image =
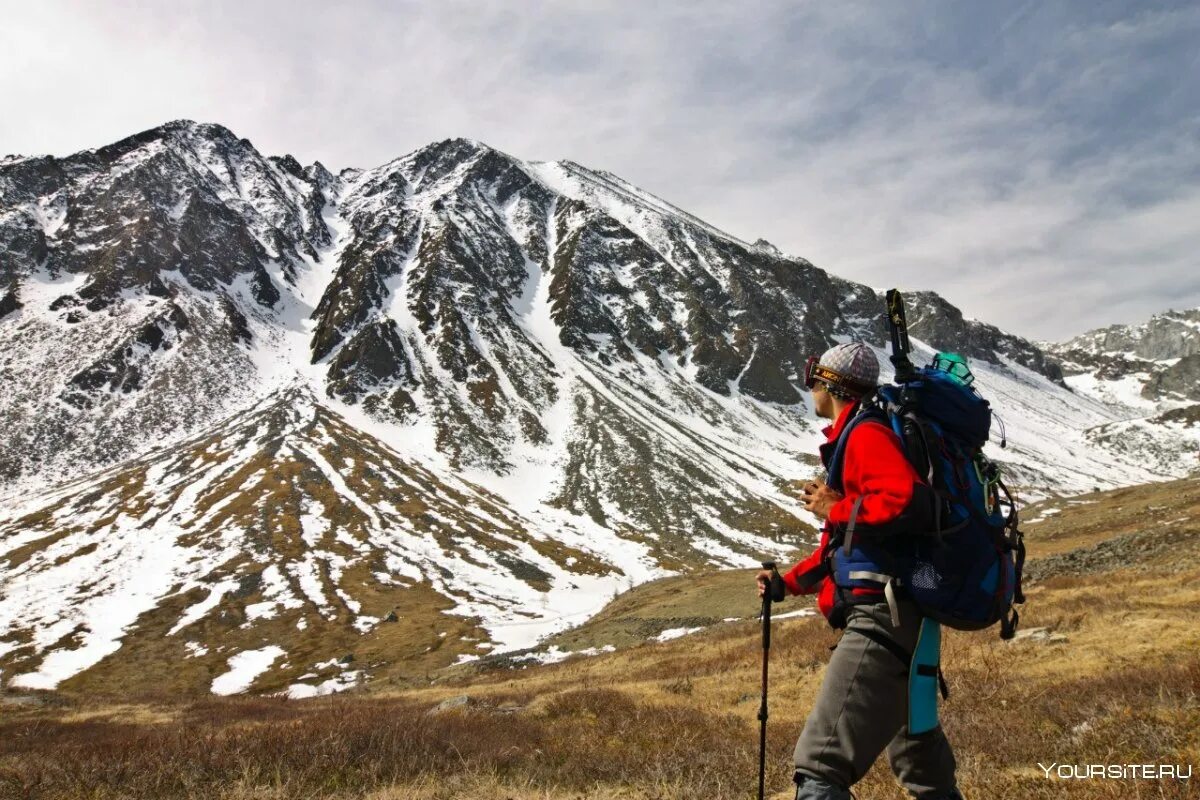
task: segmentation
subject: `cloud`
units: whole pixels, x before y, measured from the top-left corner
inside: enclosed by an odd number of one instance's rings
[[[1035,338],[1056,338],[1115,321],[1136,321],[1164,308],[1200,305],[1198,199],[1200,195],[1200,8],[1184,3],[1116,9],[1091,2],[1005,4],[697,1],[685,4],[524,2],[520,3],[109,3],[91,8],[49,1],[11,8],[0,34],[0,151],[71,153],[177,117],[222,122],[269,153],[287,152],[334,167],[375,165],[439,138],[468,135],[528,159],[569,159],[614,172],[748,241],[762,236],[834,273],[871,284],[938,289],[968,314]]]

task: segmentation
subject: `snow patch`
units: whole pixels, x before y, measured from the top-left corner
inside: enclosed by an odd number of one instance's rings
[[[211,692],[218,695],[231,695],[245,692],[257,678],[269,669],[273,663],[287,652],[274,644],[255,650],[242,651],[227,660],[229,671],[212,680]]]

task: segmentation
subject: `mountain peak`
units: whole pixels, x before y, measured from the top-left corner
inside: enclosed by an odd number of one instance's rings
[[[451,137],[444,139],[435,141],[419,149],[457,150],[478,152],[491,151],[495,151],[496,149],[485,143],[478,140],[466,137]]]
[[[215,142],[232,143],[241,142],[249,146],[249,140],[238,137],[232,130],[218,123],[200,122],[188,119],[177,119],[158,125],[129,138],[140,138],[149,141],[157,139],[184,140],[193,140],[200,139]]]
[[[780,487],[812,470],[820,437],[800,388],[806,357],[846,339],[886,340],[886,313],[881,295],[760,242],[745,243],[612,173],[569,162],[524,162],[471,138],[442,139],[370,170],[329,171],[286,155],[267,158],[223,126],[183,119],[65,159],[31,159],[0,170],[0,421],[6,433],[0,464],[0,669],[29,687],[112,685],[115,664],[182,663],[186,682],[204,688],[239,653],[287,649],[260,689],[350,680],[333,659],[351,650],[363,672],[404,659],[416,675],[458,656],[517,649],[598,609],[613,591],[673,571],[739,563],[792,548],[814,532],[810,515]],[[917,363],[946,348],[971,356],[981,393],[998,401],[1012,446],[995,454],[1015,487],[1036,496],[1168,477],[1193,468],[1200,427],[1181,427],[1200,406],[1200,354],[1154,365],[1154,374],[1124,362],[1064,389],[1041,349],[962,314],[937,294],[913,293],[906,295]],[[1175,323],[1141,339],[1168,347],[1200,325]],[[25,489],[78,478],[38,495]]]
[[[435,141],[420,147],[395,161],[406,162],[421,166],[437,162],[446,163],[460,163],[493,153],[504,155],[499,151],[482,142],[470,138],[456,137]]]
[[[445,165],[484,161],[502,162],[509,165],[524,165],[523,161],[518,158],[478,140],[459,137],[435,141],[417,150],[405,157],[418,164],[431,163],[439,163]]]
[[[1064,341],[1048,344],[1048,350],[1060,357],[1090,362],[1096,359],[1108,361],[1114,358],[1135,358],[1156,362],[1200,354],[1200,308],[1179,310],[1173,309],[1155,314],[1144,322],[1126,325],[1116,324],[1088,331]]]
[[[240,139],[229,129],[217,123],[202,123],[186,119],[180,119],[167,122],[132,135],[113,143],[87,152],[105,161],[114,161],[142,148],[158,143],[190,148],[197,142],[207,142],[222,148],[231,149],[241,146],[253,150],[253,144],[247,139]]]
[[[199,135],[211,136],[215,138],[223,138],[230,137],[237,138],[230,129],[218,123],[200,122],[191,119],[181,118],[164,123],[156,128],[167,132],[182,131]]]
[[[782,251],[775,245],[764,238],[759,238],[753,243],[753,247],[771,254],[782,257],[783,255]]]

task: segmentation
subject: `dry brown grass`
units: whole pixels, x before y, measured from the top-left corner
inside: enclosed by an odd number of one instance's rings
[[[33,715],[0,722],[0,794],[4,798],[227,797],[233,791],[276,792],[288,797],[356,796],[424,782],[432,791],[452,791],[462,778],[569,793],[587,793],[597,786],[635,785],[700,790],[707,796],[727,796],[753,761],[752,740],[742,735],[742,722],[732,714],[714,715],[683,706],[642,703],[614,689],[579,689],[558,694],[533,712],[503,713],[491,708],[429,714],[428,706],[410,701],[339,698],[312,703],[249,699],[198,702],[181,709],[174,720],[148,724],[117,716],[62,720]],[[703,763],[702,757],[716,752],[722,759]]]
[[[118,707],[67,697],[65,708],[4,712],[0,720],[0,798],[218,798],[238,800],[308,797],[437,800],[486,797],[516,800],[750,798],[755,790],[760,629],[754,620],[716,624],[702,633],[665,643],[643,643],[610,654],[543,667],[444,672],[435,685],[304,701],[245,698],[209,699],[186,704],[163,698],[127,699]],[[1199,797],[1197,780],[1059,780],[1046,778],[1037,764],[1150,763],[1200,765],[1200,569],[1163,572],[1131,570],[1047,578],[1029,589],[1021,625],[1045,626],[1068,637],[1066,643],[1001,643],[994,630],[971,634],[948,631],[943,659],[952,696],[942,707],[943,724],[955,748],[963,793],[972,800],[1076,798],[1083,800]],[[778,620],[772,647],[769,785],[777,800],[790,798],[790,755],[837,636],[819,617]],[[562,640],[573,649],[619,639],[663,620],[744,615],[752,606],[753,570],[688,578],[684,591],[673,591],[669,582],[639,589],[615,602],[599,620]],[[903,798],[883,758],[853,790],[858,800]],[[1103,538],[1101,506],[1077,517],[1084,531],[1056,519],[1056,536],[1088,544]],[[476,702],[463,710],[429,714],[437,702],[465,693]],[[789,611],[811,602],[791,600],[779,610]],[[1135,495],[1125,494],[1111,501],[1125,507]],[[726,602],[738,606],[735,613],[721,614]]]
[[[510,797],[514,799],[751,797],[755,772],[759,627],[746,622],[726,624],[692,637],[548,667],[494,673],[391,696],[345,696],[301,702],[246,698],[207,700],[180,707],[145,701],[116,708],[16,713],[0,723],[0,798],[190,797],[201,798],[347,797],[398,798]],[[1141,628],[1119,624],[1106,633],[1101,614],[1077,616],[1075,578],[1037,589],[1027,605],[1031,624],[1072,619],[1067,645],[1001,643],[992,632],[949,635],[944,659],[953,696],[943,707],[944,724],[959,757],[961,785],[969,798],[1184,798],[1186,785],[1170,781],[1047,781],[1036,765],[1040,763],[1200,763],[1200,641],[1193,639],[1125,641]],[[789,755],[837,635],[812,618],[777,622],[772,652],[771,787],[779,798],[787,797]],[[859,800],[903,797],[882,760],[854,790]],[[479,704],[461,711],[427,714],[437,701],[466,692]],[[1155,612],[1136,603],[1136,586],[1128,587],[1129,621]],[[1154,604],[1171,602],[1159,586]]]

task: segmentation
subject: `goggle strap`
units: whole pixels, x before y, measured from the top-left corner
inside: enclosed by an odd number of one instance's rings
[[[806,387],[811,388],[815,380],[820,380],[833,387],[859,394],[866,394],[875,388],[846,377],[835,371],[819,364],[814,357],[810,357],[806,369]]]

